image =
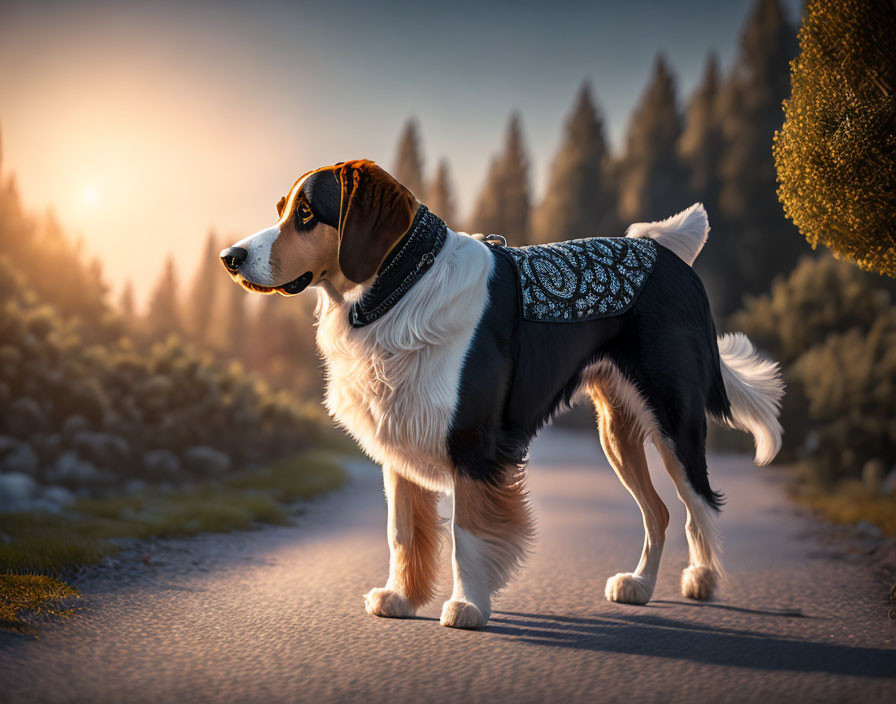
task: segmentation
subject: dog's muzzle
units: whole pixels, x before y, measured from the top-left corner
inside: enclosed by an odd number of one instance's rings
[[[248,256],[248,251],[241,247],[233,246],[222,250],[219,255],[223,263],[229,272],[235,273],[246,260]]]
[[[277,288],[281,291],[289,295],[294,295],[303,291],[311,282],[313,278],[313,272],[309,271],[290,282]]]

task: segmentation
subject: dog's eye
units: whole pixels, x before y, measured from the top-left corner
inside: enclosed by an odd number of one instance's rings
[[[302,224],[306,224],[314,218],[314,214],[306,201],[302,200],[297,205],[296,212]]]

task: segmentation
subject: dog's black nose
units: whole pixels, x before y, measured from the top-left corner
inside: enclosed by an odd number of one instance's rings
[[[227,269],[231,272],[237,271],[247,258],[248,254],[246,249],[239,247],[231,247],[222,250],[219,256]]]

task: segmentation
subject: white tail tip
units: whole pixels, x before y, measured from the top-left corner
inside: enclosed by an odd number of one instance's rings
[[[778,419],[781,401],[785,389],[778,364],[762,358],[744,333],[719,335],[718,340],[723,382],[730,402],[731,418],[729,426],[753,434],[756,447],[755,461],[757,465],[765,465],[772,461],[781,448],[783,430]]]
[[[626,236],[634,238],[650,238],[672,251],[689,265],[693,264],[706,242],[710,228],[707,215],[702,203],[695,203],[687,209],[663,221],[648,223],[634,223],[626,230]]]

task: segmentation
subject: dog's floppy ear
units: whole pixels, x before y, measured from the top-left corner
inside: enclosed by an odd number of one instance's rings
[[[337,171],[341,192],[338,229],[339,239],[338,262],[343,274],[350,280],[357,283],[364,282],[374,275],[392,247],[411,227],[417,208],[417,203],[412,193],[384,170],[371,161],[363,160],[344,163]]]

